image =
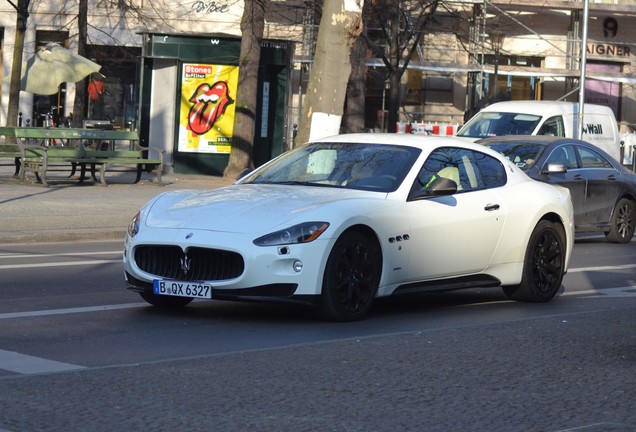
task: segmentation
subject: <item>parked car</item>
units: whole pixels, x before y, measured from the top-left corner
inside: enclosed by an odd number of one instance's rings
[[[610,242],[627,243],[633,238],[636,223],[636,175],[623,166],[603,150],[585,141],[551,136],[504,136],[483,139],[476,142],[499,152],[514,163],[534,179],[567,187],[571,192],[574,209],[576,232],[603,231]]]
[[[567,138],[576,138],[579,127],[579,106],[578,102],[522,100],[500,102],[489,105],[484,108],[457,131],[457,136],[474,141],[486,137],[513,135],[552,135]],[[621,145],[621,139],[617,121],[611,108],[601,105],[586,103],[584,107],[584,122],[581,128],[582,139],[593,144],[602,149],[616,159],[620,161]]]
[[[125,241],[124,263],[127,286],[150,304],[165,308],[183,307],[195,298],[295,302],[311,305],[326,319],[344,321],[364,318],[375,298],[406,293],[477,287],[502,287],[511,299],[534,302],[548,301],[557,293],[570,260],[574,234],[572,207],[569,190],[531,180],[518,167],[496,152],[458,138],[387,134],[352,134],[331,137],[307,144],[283,154],[229,186],[214,190],[188,190],[163,192],[143,207],[131,221]]]

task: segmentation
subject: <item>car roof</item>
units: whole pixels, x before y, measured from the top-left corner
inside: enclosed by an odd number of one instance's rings
[[[510,142],[530,144],[540,144],[545,145],[565,143],[585,144],[592,145],[585,141],[551,135],[503,135],[501,136],[489,137],[481,139],[475,142],[478,144],[487,145],[495,143],[506,143]]]
[[[627,169],[621,165],[617,160],[601,148],[589,142],[582,140],[570,138],[560,137],[549,135],[506,135],[502,136],[490,137],[481,139],[475,142],[476,144],[486,146],[494,144],[516,143],[517,144],[537,144],[545,146],[564,144],[574,144],[590,148],[601,154],[608,160],[613,161],[613,166]]]
[[[387,144],[419,148],[425,150],[432,147],[447,146],[458,146],[479,151],[484,151],[484,146],[478,145],[468,140],[452,136],[437,136],[390,133],[353,133],[351,134],[343,134],[325,137],[317,140],[313,140],[310,142],[329,142],[352,143],[379,144]],[[491,151],[487,148],[486,151]]]
[[[505,101],[492,104],[485,107],[480,111],[487,112],[506,112],[517,113],[534,114],[545,117],[551,116],[559,114],[564,115],[574,115],[578,113],[578,102],[538,100],[516,100],[514,101]],[[586,103],[583,105],[585,114],[607,114],[611,113],[611,108],[601,105]]]

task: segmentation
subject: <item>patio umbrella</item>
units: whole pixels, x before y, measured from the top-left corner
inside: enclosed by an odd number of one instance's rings
[[[90,74],[98,72],[102,67],[94,62],[70,51],[56,43],[49,43],[42,49],[35,54],[32,58],[27,61],[25,72],[21,81],[21,90],[27,91],[35,94],[46,95],[50,95],[58,93],[59,85],[65,82],[76,82],[81,80]]]

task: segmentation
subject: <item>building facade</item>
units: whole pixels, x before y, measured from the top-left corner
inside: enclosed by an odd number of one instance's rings
[[[460,125],[475,111],[494,100],[515,99],[578,100],[583,45],[586,53],[585,101],[611,106],[625,133],[636,125],[636,4],[630,0],[588,0],[564,0],[442,0],[402,78],[400,120],[404,122]],[[88,122],[107,122],[118,128],[140,129],[140,114],[152,98],[142,95],[144,34],[194,36],[217,35],[240,38],[240,22],[243,11],[243,0],[189,0],[177,3],[164,0],[89,0],[87,57],[103,66],[99,74],[92,74],[86,82],[101,81],[105,89],[103,96],[93,99],[89,90],[84,116]],[[266,18],[265,39],[291,43],[282,142],[278,149],[284,151],[293,145],[295,127],[300,122],[303,98],[309,76],[320,16],[314,0],[271,0]],[[24,63],[48,42],[56,42],[72,50],[77,50],[77,23],[78,5],[74,2],[55,2],[51,0],[31,0],[25,38]],[[58,95],[46,96],[20,92],[21,125],[40,126],[47,113],[54,111],[60,116],[68,115],[73,105],[76,83],[60,85]],[[376,58],[367,58],[366,128],[376,131],[387,130],[385,103],[387,89],[383,64]],[[3,79],[0,91],[0,124],[6,125],[6,119],[17,14],[10,2],[0,2],[0,55],[3,67]],[[177,147],[176,138],[168,137],[162,145],[169,151]]]
[[[636,56],[636,3],[630,0],[589,0],[585,21],[585,1],[531,0],[496,0],[471,1],[454,0],[439,8],[434,21],[428,28],[417,58],[413,59],[404,78],[402,121],[459,124],[486,104],[501,100],[555,100],[578,101],[583,46],[585,46],[585,102],[610,106],[621,124],[623,132],[629,132],[636,124]],[[377,99],[374,106],[381,106]]]

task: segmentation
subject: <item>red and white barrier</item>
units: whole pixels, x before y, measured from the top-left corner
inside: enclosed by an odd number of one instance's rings
[[[430,135],[443,136],[452,136],[456,134],[460,126],[459,124],[435,123],[418,123],[416,124],[411,124],[411,133],[414,134]]]

